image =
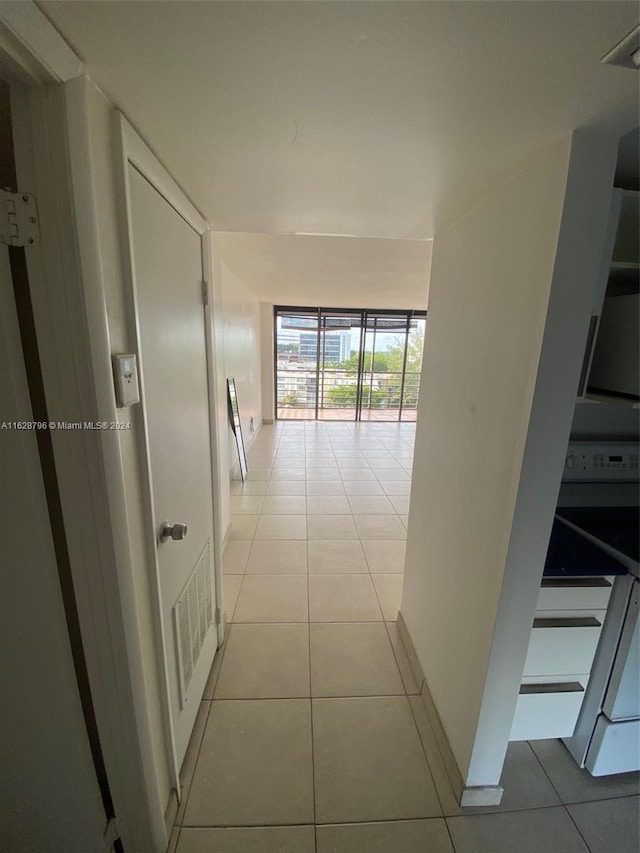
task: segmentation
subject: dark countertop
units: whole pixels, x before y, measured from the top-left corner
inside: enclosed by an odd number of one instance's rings
[[[557,515],[565,519],[630,558],[636,562],[640,562],[640,509],[636,506],[625,506],[623,507],[583,507],[561,508],[557,509]]]
[[[622,575],[627,574],[627,568],[621,563],[577,532],[573,530],[556,518],[554,522],[548,548],[543,575],[547,577],[566,577],[589,576]],[[576,523],[573,518],[569,519],[569,513],[574,511],[562,509],[562,516]]]

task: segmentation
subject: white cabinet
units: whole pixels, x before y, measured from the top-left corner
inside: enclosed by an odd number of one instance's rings
[[[612,579],[604,577],[592,578],[545,578],[540,588],[536,609],[536,617],[545,616],[548,612],[565,611],[606,610],[612,589]]]
[[[511,741],[568,737],[572,735],[582,703],[588,678],[573,677],[574,679],[551,682],[522,682],[510,736]]]
[[[593,355],[587,390],[588,394],[605,394],[631,400],[636,399],[640,382],[638,351],[640,320],[640,296],[637,292],[608,296],[605,300],[598,328],[598,335]]]
[[[548,676],[553,677],[576,673],[589,673],[598,643],[603,622],[606,611],[567,611],[556,614],[537,617],[534,621],[523,676]]]
[[[573,733],[583,699],[603,623],[612,586],[612,578],[545,578],[541,587],[527,654],[519,696],[510,736],[510,740],[570,737]]]
[[[600,276],[600,283],[592,316],[578,392],[579,399],[614,400],[632,403],[638,400],[640,392],[639,323],[640,277],[640,193],[614,188],[608,223]]]

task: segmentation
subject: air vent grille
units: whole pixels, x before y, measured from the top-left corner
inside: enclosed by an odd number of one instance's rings
[[[202,649],[214,619],[213,606],[213,584],[211,540],[209,538],[173,610],[181,697],[181,707],[185,705],[186,695]]]

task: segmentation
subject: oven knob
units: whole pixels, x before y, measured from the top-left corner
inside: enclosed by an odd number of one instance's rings
[[[570,469],[574,469],[576,466],[576,458],[573,453],[572,455],[571,453],[567,455],[565,464],[566,468]]]

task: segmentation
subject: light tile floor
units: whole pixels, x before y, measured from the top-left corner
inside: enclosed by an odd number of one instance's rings
[[[510,744],[503,773],[504,799],[498,809],[458,808],[397,629],[396,620],[401,595],[414,434],[414,424],[279,423],[262,429],[249,452],[249,480],[232,485],[232,533],[224,556],[225,606],[231,629],[212,669],[182,771],[184,794],[169,847],[171,853],[522,853],[637,853],[640,810],[638,773],[596,780],[575,765],[559,740]]]

